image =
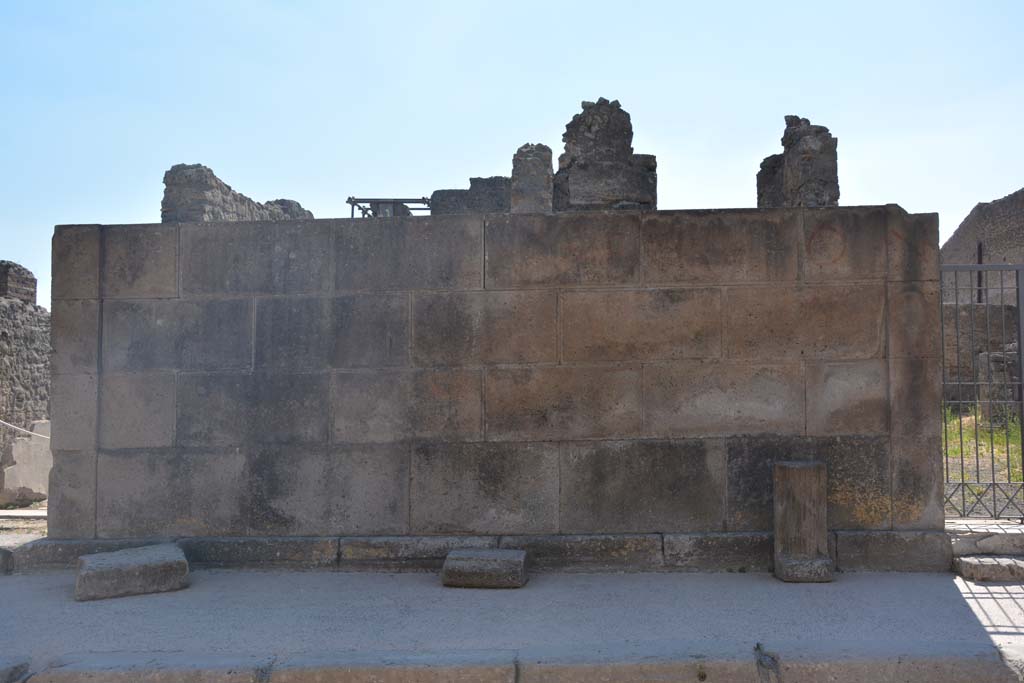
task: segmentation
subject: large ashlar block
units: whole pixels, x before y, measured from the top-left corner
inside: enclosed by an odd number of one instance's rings
[[[400,444],[387,445],[272,447],[262,447],[249,452],[245,469],[246,489],[244,503],[247,533],[260,536],[287,535],[324,536],[338,534],[408,534],[408,510],[409,448]]]
[[[920,358],[937,358],[941,356],[942,334],[939,282],[890,282],[888,287],[889,348],[888,355],[893,358],[913,357]]]
[[[557,362],[557,293],[552,291],[417,293],[413,305],[414,329],[413,358],[416,365],[473,365],[493,363]]]
[[[942,436],[940,432],[918,437],[904,437],[896,436],[892,438],[893,466],[892,505],[893,509],[893,528],[899,530],[943,530],[945,521],[944,502],[945,481],[942,454]]]
[[[95,450],[97,439],[97,418],[98,386],[96,374],[75,374],[73,375],[56,375],[52,377],[50,391],[51,429],[51,447],[54,451],[63,450]]]
[[[331,302],[331,326],[328,335],[330,343],[327,349],[329,364],[334,368],[406,366],[409,360],[410,307],[408,294],[392,295],[360,295],[336,297]]]
[[[189,565],[182,550],[174,544],[167,543],[83,556],[79,560],[75,589],[75,599],[81,601],[104,599],[126,596],[173,591],[185,588],[189,585]]]
[[[483,251],[483,221],[479,216],[454,216],[396,218],[370,221],[358,220],[338,221],[335,230],[335,290],[478,289],[482,288]]]
[[[424,370],[420,371],[384,371],[372,373],[337,373],[332,376],[333,438],[335,442],[388,442],[414,438],[440,438],[456,440],[473,440],[481,438],[481,379],[479,370]]]
[[[825,285],[781,287],[736,287],[727,289],[724,305],[726,318],[725,355],[731,358],[770,360],[776,362],[784,360],[849,360],[882,357],[884,349],[885,285],[881,283],[856,285]]]
[[[889,424],[888,379],[888,365],[885,359],[824,363],[807,363],[806,370],[807,413],[807,431],[808,435],[875,434],[887,433]]]
[[[888,278],[893,281],[937,281],[939,277],[939,217],[938,213],[910,214],[897,205],[888,205],[886,209],[888,214],[888,238],[887,242],[888,264]]]
[[[566,361],[661,360],[718,357],[721,352],[721,291],[717,288],[700,289],[666,289],[623,291],[617,290],[565,292],[561,296],[561,316],[563,356]]]
[[[543,367],[488,370],[486,374],[486,421],[488,438],[499,440],[537,440],[616,437],[638,435],[641,428],[641,373],[639,367]]]
[[[103,308],[103,342],[102,355],[104,371],[123,371],[160,369],[201,370],[249,369],[252,362],[252,326],[253,304],[251,299],[228,299],[224,300],[191,300],[107,301]]]
[[[804,242],[803,272],[805,281],[870,280],[883,280],[886,276],[887,261],[886,250],[887,228],[887,213],[885,207],[874,207],[810,208],[804,210],[803,238]]]
[[[772,529],[772,468],[775,462],[793,460],[820,460],[828,466],[828,520],[831,528],[848,529],[888,529],[891,524],[891,462],[888,436],[857,436],[809,437],[760,435],[730,438],[726,440],[728,479],[727,489],[728,509],[727,529],[731,531],[766,531]]]
[[[327,367],[327,349],[333,338],[329,335],[330,300],[323,298],[286,297],[257,299],[255,305],[254,350],[255,368],[286,371],[319,370]]]
[[[178,446],[195,447],[229,446],[260,443],[327,443],[329,429],[329,377],[325,374],[295,374],[273,373],[241,374],[232,373],[198,374],[180,374],[178,380],[176,410],[176,438]]]
[[[690,531],[723,528],[725,517],[725,450],[723,441],[717,440],[662,441],[579,442],[564,446],[560,471],[560,530],[565,533],[600,533],[666,531]]]
[[[444,562],[442,570],[442,584],[449,587],[474,588],[520,588],[527,583],[526,552],[521,550],[505,549],[462,549],[449,552]]]
[[[654,436],[726,436],[739,433],[802,433],[804,429],[804,378],[800,365],[764,365],[711,361],[682,361],[644,366],[644,407],[645,433]]]
[[[52,468],[49,475],[47,525],[47,536],[51,539],[76,539],[93,538],[96,533],[96,492],[97,454],[91,449],[84,451],[54,451]]]
[[[101,449],[160,447],[172,446],[174,442],[175,420],[175,376],[171,373],[154,373],[106,374],[100,377],[100,408],[99,441]]]
[[[800,231],[800,211],[791,209],[750,211],[746,210],[670,211],[644,214],[642,232],[644,263],[644,281],[648,284],[689,283],[776,282],[797,280]]]
[[[333,221],[288,221],[279,223],[209,223],[181,225],[181,287],[183,295],[200,294],[240,295],[245,294],[296,294],[328,291],[330,287],[331,233]]]
[[[829,554],[827,506],[827,471],[823,462],[776,462],[773,469],[774,495],[774,571],[777,578],[787,582],[831,582],[834,564]]]
[[[52,375],[65,374],[91,374],[97,372],[99,328],[99,303],[95,300],[54,300],[52,304],[51,319],[51,344],[53,351],[51,358],[51,371]]]
[[[639,284],[640,266],[639,213],[617,211],[555,215],[551,216],[515,214],[488,216],[486,248],[486,288],[491,289],[567,285]]]
[[[412,457],[411,498],[411,532],[423,534],[467,533],[476,534],[503,534],[554,533],[558,525],[558,446],[554,444],[480,444],[423,444],[415,447]]]
[[[768,532],[711,533],[665,534],[664,539],[665,562],[667,566],[688,571],[711,572],[767,572],[773,569],[773,536]]]
[[[246,455],[237,451],[215,452],[207,451],[169,452],[162,450],[103,452],[99,454],[97,472],[97,535],[103,538],[243,535],[246,529],[244,507],[249,499],[246,478]]]
[[[65,299],[94,299],[99,298],[100,225],[67,225],[56,227],[52,240],[51,270],[52,274],[52,288],[51,295],[54,300]]]
[[[178,225],[154,225],[104,226],[104,257],[102,266],[101,295],[105,298],[165,298],[178,296]]]

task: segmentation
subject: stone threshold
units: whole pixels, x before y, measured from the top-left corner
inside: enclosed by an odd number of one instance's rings
[[[293,537],[211,537],[59,540],[41,539],[0,551],[0,573],[73,568],[81,555],[172,541],[178,544],[194,567],[255,568],[277,567],[345,571],[438,571],[449,550],[499,548],[526,550],[531,571],[772,572],[773,535],[765,532],[713,532],[705,533],[494,535]],[[838,571],[880,571],[947,572],[953,564],[950,540],[944,531],[836,531],[829,532],[830,551]]]

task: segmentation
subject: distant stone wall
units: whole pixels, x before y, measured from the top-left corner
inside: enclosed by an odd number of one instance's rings
[[[503,176],[496,176],[485,178],[470,178],[470,186],[469,190],[455,189],[435,190],[431,196],[431,215],[452,215],[506,213],[510,211],[511,203],[511,178]]]
[[[27,429],[33,421],[49,417],[50,367],[50,314],[45,308],[35,305],[36,280],[30,271],[16,264],[5,261],[0,263],[0,279],[2,290],[0,294],[0,419]],[[10,450],[17,433],[7,427],[0,427],[0,468],[12,463]]]
[[[840,195],[838,177],[837,154],[837,141],[825,126],[813,125],[806,119],[791,115],[785,117],[786,126],[782,139],[783,153],[770,156],[764,159],[757,175],[757,204],[759,208],[800,207],[824,207],[837,206]]]
[[[1024,188],[1000,199],[977,204],[949,239],[941,247],[941,259],[944,264],[974,264],[978,262],[978,243],[982,243],[982,258],[985,263],[1024,263]]]
[[[314,215],[294,200],[280,199],[261,204],[235,191],[216,176],[210,168],[199,164],[177,164],[167,171],[164,176],[165,190],[161,206],[161,219],[163,223],[178,222],[252,221],[312,219]]]
[[[55,305],[54,468],[50,494],[51,535],[56,537],[303,536],[341,538],[344,562],[461,543],[512,544],[565,558],[589,550],[629,561],[628,548],[651,549],[653,561],[692,566],[702,551],[708,567],[736,566],[734,549],[758,567],[769,566],[773,461],[818,458],[829,464],[829,526],[907,548],[905,532],[943,529],[937,293],[937,219],[890,206],[819,209],[572,213],[134,226],[62,226],[55,233]]]

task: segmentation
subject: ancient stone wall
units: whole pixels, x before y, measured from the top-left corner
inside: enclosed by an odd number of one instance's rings
[[[469,190],[455,189],[435,190],[431,196],[431,215],[452,215],[506,213],[510,211],[511,201],[511,178],[503,176],[495,176],[486,178],[470,178],[470,186]]]
[[[314,215],[294,200],[280,199],[261,204],[235,191],[216,176],[210,168],[199,164],[177,164],[167,171],[164,176],[165,190],[161,206],[161,222],[188,222],[284,220],[312,219]]]
[[[776,459],[820,458],[829,464],[829,526],[841,537],[902,546],[943,524],[939,415],[937,218],[892,207],[491,215],[264,223],[58,227],[55,237],[54,336],[57,364],[53,400],[54,476],[51,481],[51,535],[75,538],[255,536],[333,537],[344,562],[469,543],[525,547],[552,562],[591,551],[616,560],[706,568],[770,566],[771,466]]]
[[[552,150],[544,144],[525,144],[518,149],[513,158],[513,167],[511,181],[511,213],[551,213],[553,209],[553,187]]]
[[[28,270],[11,262],[0,262],[0,355],[0,419],[27,429],[32,421],[48,418],[49,413],[50,363],[50,314],[45,308],[35,305],[36,280]],[[11,464],[10,448],[16,436],[16,431],[0,426],[0,468]]]
[[[796,116],[785,116],[786,127],[782,139],[783,153],[770,156],[764,159],[757,175],[757,204],[759,208],[796,207],[826,207],[838,205],[839,193],[837,158],[837,141],[825,126],[813,125],[807,120]]]

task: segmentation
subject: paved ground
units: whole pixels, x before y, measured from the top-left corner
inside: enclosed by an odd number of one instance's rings
[[[785,585],[765,574],[538,574],[523,589],[507,591],[444,589],[434,574],[365,574],[314,572],[206,570],[194,573],[193,587],[181,592],[84,603],[73,602],[73,572],[0,576],[0,607],[6,627],[0,630],[0,654],[29,658],[37,671],[57,658],[92,653],[116,658],[156,652],[195,658],[248,657],[286,662],[304,657],[375,657],[392,661],[399,656],[505,656],[517,661],[640,661],[739,662],[753,672],[755,644],[776,655],[784,668],[797,662],[881,662],[890,667],[910,661],[970,661],[1006,671],[992,643],[1024,658],[1024,586],[973,585],[945,574],[846,574],[830,585]],[[987,675],[917,678],[901,674],[892,678],[871,674],[871,680],[955,681],[1015,680]],[[818,680],[794,675],[784,680]],[[820,680],[859,680],[839,677]]]

